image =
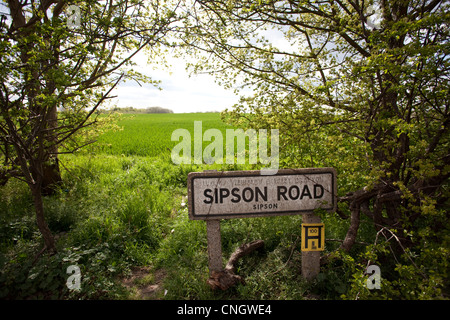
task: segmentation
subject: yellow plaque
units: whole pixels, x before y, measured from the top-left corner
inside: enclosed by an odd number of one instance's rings
[[[306,223],[301,225],[302,228],[301,233],[301,251],[323,251],[325,244],[325,228],[323,223]]]

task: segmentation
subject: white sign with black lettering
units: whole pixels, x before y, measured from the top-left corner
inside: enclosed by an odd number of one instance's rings
[[[336,207],[336,174],[334,168],[315,168],[313,169],[289,169],[279,170],[277,174],[270,176],[260,175],[259,171],[239,171],[190,173],[188,177],[188,190],[189,214],[191,219],[221,219],[245,217],[253,217],[310,213],[319,208],[329,211],[334,211]]]

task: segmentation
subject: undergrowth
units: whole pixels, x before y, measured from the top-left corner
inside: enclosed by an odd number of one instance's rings
[[[209,275],[205,221],[193,221],[188,218],[186,181],[189,172],[220,168],[193,165],[175,166],[165,157],[67,155],[61,158],[64,182],[56,195],[44,197],[46,220],[56,239],[58,251],[53,256],[39,255],[44,243],[36,226],[31,196],[26,186],[16,180],[11,180],[0,191],[0,299],[132,299],[130,293],[121,282],[135,267],[144,266],[154,270],[163,269],[166,276],[163,282],[165,299],[386,299],[397,297],[428,299],[445,291],[445,275],[448,269],[445,250],[433,243],[423,243],[423,254],[413,249],[392,259],[391,243],[378,238],[372,224],[362,216],[356,244],[350,253],[338,253],[338,258],[323,266],[317,278],[308,284],[301,276],[301,249],[300,236],[302,216],[293,216],[221,220],[221,233],[224,265],[238,245],[258,239],[264,240],[264,247],[239,260],[236,272],[245,279],[245,284],[240,284],[224,292],[211,290],[206,283]],[[319,213],[326,229],[326,249],[321,255],[334,254],[345,235],[349,222],[333,214]],[[364,273],[369,261],[381,266],[383,290],[368,290],[365,284],[367,277]],[[69,290],[67,284],[68,277],[67,268],[72,265],[80,267],[80,290]],[[413,278],[426,280],[408,282],[402,279]],[[407,261],[412,260],[421,265],[415,267]],[[427,261],[431,256],[435,261]]]

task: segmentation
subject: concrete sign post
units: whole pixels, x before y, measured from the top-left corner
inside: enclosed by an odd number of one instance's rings
[[[211,271],[220,271],[222,267],[222,261],[220,231],[220,219],[255,217],[261,217],[304,214],[303,223],[320,223],[320,218],[313,214],[314,210],[321,209],[331,212],[336,210],[337,196],[336,171],[332,168],[313,168],[309,169],[281,169],[274,175],[261,175],[259,171],[217,171],[193,172],[188,174],[188,198],[189,218],[195,220],[206,220],[207,224],[209,264]],[[302,265],[304,277],[308,279],[315,277],[314,273],[318,271],[318,259],[320,259],[320,252],[315,251],[307,252],[302,250]]]
[[[320,217],[313,214],[305,214],[302,218],[302,264],[301,268],[303,277],[309,281],[314,279],[318,275],[320,268],[320,251],[322,251],[324,246],[324,241],[321,240],[324,239],[324,230],[321,230],[320,225],[323,226],[320,222]],[[317,235],[317,240],[314,238],[316,237],[315,233],[312,235],[308,233],[310,228],[304,227],[305,225],[310,226],[314,225],[317,227],[313,229],[318,230]],[[313,247],[315,247],[316,240],[317,242],[317,249]],[[319,243],[322,243],[321,249],[320,247]],[[319,232],[321,233],[319,236]]]
[[[210,273],[214,271],[220,272],[223,268],[222,261],[221,238],[220,227],[220,220],[206,220],[207,233],[208,253],[209,263],[209,267]]]

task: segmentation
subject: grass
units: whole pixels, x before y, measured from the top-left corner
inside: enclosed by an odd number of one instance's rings
[[[229,127],[221,122],[219,114],[175,114],[125,115],[119,123],[123,131],[109,132],[100,137],[98,146],[73,155],[61,155],[64,183],[57,195],[45,198],[46,218],[50,228],[57,238],[58,253],[52,257],[44,256],[36,262],[33,258],[43,245],[35,224],[31,197],[25,185],[13,179],[0,189],[0,238],[0,298],[15,299],[23,298],[44,299],[125,299],[135,297],[121,283],[120,279],[130,275],[133,268],[144,267],[153,270],[164,270],[165,278],[163,284],[166,299],[303,299],[318,295],[322,298],[336,298],[346,290],[345,279],[349,276],[339,264],[323,270],[317,281],[312,284],[304,282],[300,275],[300,232],[301,216],[225,220],[221,222],[221,230],[224,262],[236,247],[245,242],[260,239],[265,241],[265,248],[240,260],[237,273],[245,278],[246,285],[239,285],[225,292],[212,292],[207,285],[208,262],[205,221],[189,221],[186,203],[187,192],[186,185],[188,172],[210,169],[251,169],[251,166],[209,165],[175,165],[170,161],[171,132],[179,127],[193,130],[193,120],[202,120],[203,129],[217,128],[223,131]],[[77,264],[81,270],[81,291],[69,291],[66,285],[68,265]],[[347,224],[340,222],[327,230],[327,237],[340,237]],[[338,244],[330,243],[326,250],[333,250]],[[146,283],[152,281],[150,277],[142,280]],[[336,219],[332,216],[323,219]]]
[[[192,139],[194,136],[194,121],[202,121],[202,126],[203,132],[208,129],[213,128],[219,129],[223,132],[228,128],[233,128],[220,121],[220,113],[191,113],[187,114],[124,114],[118,124],[124,130],[116,132],[108,132],[101,136],[98,142],[100,146],[99,152],[114,155],[123,155],[128,156],[133,155],[149,157],[161,156],[161,154],[170,155],[172,148],[179,142],[175,141],[171,141],[172,132],[177,129],[186,129],[190,131]]]

